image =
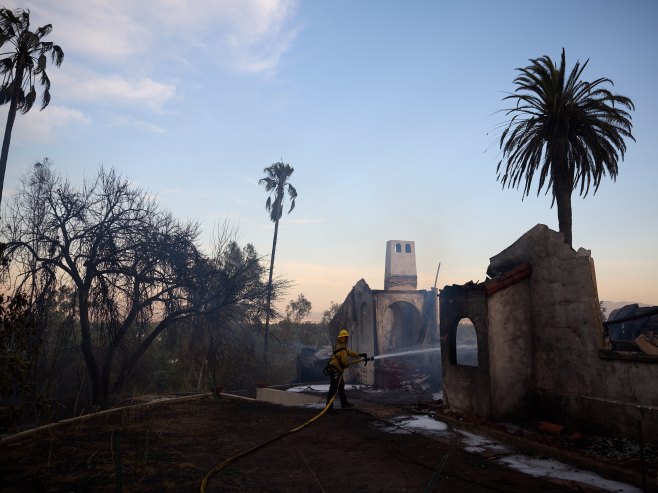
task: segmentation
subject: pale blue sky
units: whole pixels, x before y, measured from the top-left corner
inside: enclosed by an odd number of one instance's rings
[[[9,8],[31,8],[32,25],[54,24],[48,39],[61,45],[66,55],[61,68],[49,67],[52,101],[48,109],[17,117],[10,153],[3,202],[9,201],[19,176],[46,155],[74,182],[94,174],[100,165],[114,167],[159,198],[160,204],[181,218],[199,219],[207,242],[215,225],[226,218],[239,227],[241,242],[252,242],[263,256],[270,254],[273,227],[264,208],[266,193],[257,183],[265,167],[281,159],[296,168],[292,180],[299,194],[295,211],[282,219],[274,273],[296,283],[284,302],[304,292],[317,314],[345,296],[362,276],[375,289],[383,288],[385,244],[390,238],[416,241],[419,288],[432,287],[438,262],[442,262],[439,285],[484,280],[489,259],[539,222],[557,230],[557,214],[544,194],[521,199],[521,191],[502,189],[494,173],[499,157],[497,138],[505,92],[513,90],[514,69],[544,54],[557,58],[565,47],[568,65],[590,59],[584,78],[608,77],[615,82],[614,91],[632,98],[635,144],[631,141],[616,184],[606,178],[595,196],[573,199],[574,247],[592,249],[601,300],[658,303],[658,209],[656,156],[658,152],[658,3],[654,1],[422,1],[148,0],[104,0],[10,1],[2,3]],[[1,108],[0,118],[4,125],[7,107]]]

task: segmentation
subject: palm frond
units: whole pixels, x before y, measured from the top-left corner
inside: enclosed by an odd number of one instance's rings
[[[583,198],[591,191],[595,194],[606,174],[615,180],[618,174],[618,162],[624,158],[627,138],[634,140],[630,112],[636,108],[630,98],[612,93],[606,86],[614,83],[604,76],[589,83],[581,79],[589,61],[581,63],[577,61],[567,75],[565,50],[563,49],[557,66],[548,55],[530,60],[530,65],[516,69],[515,90],[502,98],[510,104],[504,111],[508,119],[502,126],[499,142],[502,158],[496,165],[497,178],[504,188],[523,188],[522,198],[529,195],[533,182],[537,177],[537,194],[544,190],[552,195],[552,205],[557,203],[560,228],[565,234],[565,241],[571,245],[571,195],[576,189]]]
[[[49,103],[51,98],[50,94],[49,89],[45,89],[42,94],[42,104],[40,109],[42,110],[46,108],[47,107]]]
[[[46,60],[47,62],[46,56],[42,53],[39,57],[36,68],[34,71],[35,74],[45,71],[46,65]]]
[[[51,52],[52,61],[58,66],[62,64],[64,57],[64,53],[60,46],[58,45],[53,45]]]
[[[602,86],[613,83],[607,78],[599,78],[590,83],[580,79],[589,61],[576,62],[567,75],[565,50],[563,49],[557,66],[549,56],[532,59],[527,67],[517,68],[518,76],[514,79],[515,89],[513,93],[508,93],[502,100],[514,103],[504,111],[511,116],[500,135],[499,144],[503,158],[498,163],[496,169],[497,175],[503,186],[517,188],[525,181],[524,196],[529,194],[536,170],[539,169],[537,194],[545,187],[552,187],[552,175],[557,172],[573,172],[573,186],[580,185],[580,193],[585,196],[592,186],[595,192],[602,177],[607,173],[616,178],[618,160],[623,159],[626,148],[624,138],[633,138],[631,118],[628,110],[635,110],[630,98],[613,94]],[[563,170],[554,169],[558,161],[568,163]],[[564,147],[562,157],[554,154]]]
[[[30,10],[19,9],[12,11],[2,7],[0,11],[0,39],[2,43],[11,42],[14,47],[13,51],[0,61],[0,72],[4,79],[2,84],[5,89],[4,95],[0,100],[0,105],[11,101],[11,93],[16,96],[16,109],[26,114],[31,108],[36,100],[36,82],[42,87],[41,109],[45,108],[50,103],[50,80],[46,74],[47,58],[49,52],[53,60],[58,66],[62,63],[64,54],[60,47],[49,41],[42,41],[43,38],[52,32],[52,24],[47,24],[38,28],[34,32],[30,31]],[[21,80],[14,80],[20,72]]]
[[[48,35],[52,30],[52,26],[50,23],[39,28],[35,31],[35,33],[38,37],[40,39]]]
[[[0,105],[3,105],[9,102],[11,97],[11,93],[8,86],[3,84],[0,88]]]
[[[286,191],[291,201],[291,206],[288,212],[289,214],[294,208],[297,195],[297,190],[287,181],[295,170],[290,165],[282,162],[277,162],[268,167],[264,168],[265,177],[259,180],[259,184],[265,186],[266,192],[270,193],[266,203],[266,208],[270,213],[270,217],[273,222],[277,221],[281,218],[283,211],[283,204]]]
[[[9,57],[1,60],[0,61],[0,73],[4,74],[7,73],[11,73],[13,70],[14,66],[13,59]]]

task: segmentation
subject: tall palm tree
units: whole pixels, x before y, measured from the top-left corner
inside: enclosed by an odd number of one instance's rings
[[[269,194],[266,203],[266,209],[270,214],[270,218],[275,224],[268,282],[266,320],[263,358],[267,362],[271,295],[272,291],[273,270],[278,233],[279,221],[282,216],[284,199],[287,192],[291,202],[289,213],[294,209],[297,196],[297,191],[288,181],[295,169],[289,165],[282,162],[276,162],[262,171],[267,175],[259,180],[259,184],[264,185],[266,190]]]
[[[46,55],[50,54],[53,62],[58,66],[63,62],[64,54],[61,48],[51,42],[42,41],[52,30],[52,25],[48,24],[38,28],[34,32],[30,31],[30,11],[19,9],[13,11],[3,7],[0,11],[0,49],[11,44],[10,50],[0,53],[0,73],[3,78],[0,88],[0,105],[10,103],[0,158],[0,204],[2,199],[2,192],[12,131],[17,111],[25,114],[32,108],[37,96],[35,85],[38,80],[43,88],[41,110],[48,106],[50,99],[50,81],[46,72],[47,59]]]
[[[559,227],[568,245],[572,246],[572,213],[571,194],[580,185],[580,195],[585,198],[592,184],[594,195],[607,171],[614,182],[618,173],[618,160],[623,160],[626,149],[625,137],[635,140],[631,133],[632,128],[631,117],[627,110],[634,110],[634,103],[627,97],[613,94],[603,86],[608,83],[613,84],[609,78],[599,78],[590,83],[580,79],[589,60],[582,65],[578,61],[567,76],[565,64],[565,52],[563,48],[559,67],[547,56],[530,60],[531,64],[524,68],[516,68],[520,73],[514,81],[516,89],[502,100],[512,100],[515,105],[503,111],[512,118],[505,122],[499,145],[502,151],[502,158],[497,167],[498,179],[505,186],[518,188],[521,182],[525,182],[523,195],[528,196],[535,172],[539,171],[538,195],[544,186],[552,192],[553,204],[557,203]]]

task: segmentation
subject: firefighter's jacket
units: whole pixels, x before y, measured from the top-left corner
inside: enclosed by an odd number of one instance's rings
[[[348,357],[359,358],[359,354],[347,348],[346,344],[339,342],[334,347],[332,356],[330,360],[330,365],[333,366],[341,372],[342,372],[349,366],[349,362]]]

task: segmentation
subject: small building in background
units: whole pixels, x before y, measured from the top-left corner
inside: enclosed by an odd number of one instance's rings
[[[436,288],[417,289],[416,253],[414,241],[391,240],[386,243],[384,289],[372,289],[364,279],[359,280],[349,293],[329,326],[329,338],[334,342],[339,330],[345,327],[351,334],[349,345],[353,349],[371,356],[381,356],[419,349],[438,348],[439,340]],[[438,352],[416,355],[386,358],[348,368],[345,378],[349,382],[371,385],[381,388],[398,388],[412,381],[440,384],[440,356]]]

